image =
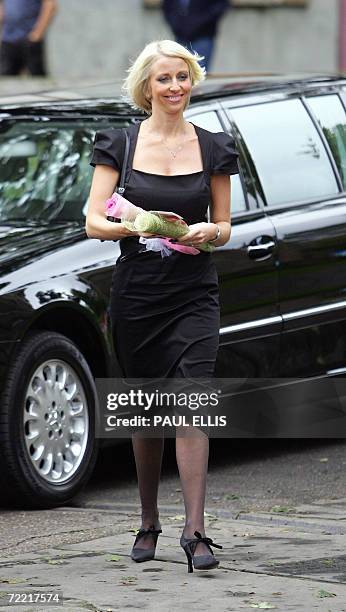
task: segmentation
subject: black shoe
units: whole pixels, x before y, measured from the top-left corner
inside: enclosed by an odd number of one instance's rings
[[[155,526],[153,525],[146,529],[142,528],[137,532],[134,545],[132,549],[131,556],[132,560],[137,562],[141,562],[148,561],[154,559],[156,546],[157,542],[158,536],[162,531],[161,529],[157,530],[153,527]],[[154,545],[152,548],[148,549],[135,548],[136,543],[143,537],[149,534],[152,535],[154,541]]]
[[[206,537],[202,537],[198,531],[194,531],[195,538],[186,538],[183,534],[180,540],[180,544],[184,550],[188,561],[188,572],[193,573],[193,568],[198,569],[211,569],[219,566],[219,561],[214,556],[211,546],[221,549],[223,546],[213,543],[212,539]],[[210,554],[195,556],[194,557],[197,544],[201,542],[205,543],[210,550]]]

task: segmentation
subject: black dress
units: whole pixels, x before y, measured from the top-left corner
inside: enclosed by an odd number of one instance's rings
[[[209,378],[213,376],[218,347],[220,316],[217,272],[211,254],[202,252],[194,256],[173,251],[171,255],[162,258],[160,252],[146,251],[136,236],[120,239],[121,255],[116,262],[112,280],[110,303],[110,312],[115,350],[124,376],[130,378]],[[131,145],[124,197],[142,209],[172,211],[181,215],[189,225],[207,220],[206,214],[210,201],[210,174],[234,174],[238,172],[237,157],[233,139],[225,133],[212,133],[194,125],[201,149],[204,170],[191,174],[170,176],[153,174],[132,169],[132,165],[140,124],[127,128]],[[110,129],[97,131],[91,165],[105,164],[121,170],[124,149],[124,135],[121,130]]]

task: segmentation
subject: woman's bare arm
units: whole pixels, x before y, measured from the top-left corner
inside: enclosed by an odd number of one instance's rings
[[[114,191],[119,179],[120,173],[116,170],[109,166],[103,165],[96,165],[95,168],[89,198],[89,203],[85,226],[86,232],[89,238],[95,238],[105,240],[117,240],[126,237],[138,234],[127,229],[123,224],[111,222],[106,219],[105,212],[105,201],[110,198]]]
[[[221,233],[219,239],[212,243],[216,246],[221,246],[227,243],[231,234],[231,209],[230,205],[231,191],[231,183],[229,175],[213,175],[211,178],[211,190],[212,200],[211,213],[210,217],[212,222],[216,224],[220,227]]]
[[[230,217],[230,180],[229,175],[211,175],[211,194],[212,198],[211,211],[211,223],[202,222],[190,225],[188,233],[180,238],[177,242],[181,244],[192,244],[196,245],[213,239],[212,245],[219,246],[226,244],[229,239],[231,230]],[[216,234],[216,224],[220,229],[220,235],[217,241],[213,240]]]

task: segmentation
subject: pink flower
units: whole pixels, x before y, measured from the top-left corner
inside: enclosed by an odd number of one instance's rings
[[[106,216],[114,217],[115,218],[124,219],[127,221],[133,221],[139,213],[143,212],[143,209],[136,206],[120,195],[115,192],[106,202]]]
[[[119,194],[115,192],[106,202],[106,216],[129,221],[134,221],[138,214],[144,212],[142,208],[136,206]],[[154,240],[150,239],[143,239],[144,243],[152,244],[152,248],[148,250],[157,250],[157,246],[160,244],[164,247],[187,254],[196,255],[200,254],[199,250],[193,247],[173,243],[167,238],[163,237],[159,237]],[[182,219],[177,219],[175,215],[173,215],[169,220],[187,226],[186,222]],[[165,214],[168,219],[170,214]],[[155,244],[155,249],[153,247]]]

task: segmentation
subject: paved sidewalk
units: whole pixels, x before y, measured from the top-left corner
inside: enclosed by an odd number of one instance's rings
[[[42,548],[33,552],[2,558],[0,565],[0,610],[5,610],[2,604],[6,591],[46,591],[53,588],[62,590],[64,595],[64,608],[43,605],[10,606],[10,610],[56,612],[62,608],[64,612],[107,611],[122,611],[126,609],[144,609],[148,611],[172,611],[183,607],[192,611],[235,611],[257,609],[273,609],[285,611],[319,611],[346,612],[346,499],[301,506],[291,512],[286,508],[277,508],[278,512],[266,513],[231,513],[226,509],[207,515],[207,534],[224,547],[222,551],[215,550],[220,562],[219,569],[188,574],[185,556],[178,543],[183,524],[183,517],[176,508],[165,508],[161,514],[163,534],[159,537],[156,560],[136,565],[129,557],[134,535],[129,529],[138,523],[137,508],[119,504],[116,512],[113,506],[105,505],[97,511],[102,514],[112,512],[115,527],[112,535],[90,539],[86,533],[84,541]],[[58,517],[60,509],[51,511],[52,522],[56,512]],[[69,512],[80,513],[80,509],[67,508]],[[93,510],[87,507],[84,512]]]

